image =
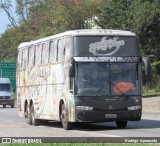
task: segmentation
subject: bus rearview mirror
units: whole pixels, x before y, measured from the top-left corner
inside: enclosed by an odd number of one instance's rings
[[[148,58],[146,57],[142,57],[142,61],[145,65],[145,74],[147,81],[150,81],[151,79],[151,64]]]

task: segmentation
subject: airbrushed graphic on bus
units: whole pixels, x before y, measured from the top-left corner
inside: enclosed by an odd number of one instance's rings
[[[58,63],[54,62],[54,58],[50,58],[57,54],[57,52],[51,47],[55,47],[55,44],[56,40],[50,47],[50,51],[52,55],[45,55],[44,60],[48,56],[48,60],[47,64],[39,65],[40,66],[36,65],[36,61],[37,61],[37,65],[38,64],[40,52],[36,51],[37,47],[34,48],[36,48],[31,58],[37,54],[38,57],[33,58],[35,61],[30,61],[28,62],[32,62],[31,67],[25,66],[27,67],[22,67],[26,64],[20,61],[18,63],[19,69],[17,69],[17,94],[19,113],[22,116],[28,113],[24,113],[28,110],[24,106],[26,103],[29,106],[30,101],[33,101],[34,105],[34,112],[35,118],[53,120],[51,119],[60,120],[59,106],[60,100],[62,100],[68,104],[72,106],[68,109],[68,113],[71,121],[74,121],[74,114],[73,112],[75,107],[72,99],[72,96],[69,91],[69,62],[67,61],[70,56],[69,49],[71,43],[69,38],[66,38],[64,48],[65,46],[65,56],[59,55],[59,58],[64,58],[65,60],[66,61],[61,61]],[[21,50],[30,49],[30,45],[29,47],[24,47],[19,51],[19,58],[22,59],[23,53],[26,51],[21,51]],[[43,46],[41,45],[34,45],[37,46]],[[33,47],[32,50],[30,51],[33,51]],[[24,68],[26,69],[21,69]],[[69,102],[71,101],[72,103]]]
[[[103,37],[100,42],[91,43],[89,46],[89,52],[90,52],[97,56],[107,56],[112,55],[117,52],[120,48],[121,46],[125,45],[125,41],[123,40],[119,40],[118,41],[119,37],[115,37],[112,39],[107,39],[107,37]],[[103,54],[103,51],[107,51],[105,50],[111,50],[110,53],[105,54],[104,52]],[[101,51],[102,53],[98,53]]]

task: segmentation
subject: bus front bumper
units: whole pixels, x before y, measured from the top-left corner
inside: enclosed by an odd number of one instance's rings
[[[116,121],[137,121],[141,120],[141,118],[142,112],[140,108],[139,110],[135,110],[129,111],[129,110],[113,111],[94,111],[86,110],[88,111],[84,110],[76,110],[76,120],[80,122],[99,122]]]

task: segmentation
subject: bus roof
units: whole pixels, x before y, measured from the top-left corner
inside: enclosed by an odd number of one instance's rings
[[[68,31],[54,35],[40,39],[33,41],[21,43],[18,47],[18,49],[34,44],[38,44],[37,43],[46,41],[56,38],[64,36],[96,36],[94,35],[98,36],[97,35],[101,36],[99,35],[115,36],[136,36],[136,34],[130,31],[119,30],[105,29],[81,29],[79,30],[74,30]]]

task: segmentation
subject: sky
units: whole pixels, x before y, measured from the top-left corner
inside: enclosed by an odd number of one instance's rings
[[[0,11],[0,21],[1,19],[0,26],[0,34],[4,33],[7,27],[7,24],[9,24],[9,21],[6,14],[4,13],[6,12]]]
[[[2,10],[0,10],[0,34],[3,34],[7,28],[7,25],[11,24],[10,23],[10,21],[9,21],[7,16],[5,12]],[[12,0],[13,9],[12,12],[15,16],[14,12],[15,14],[15,10],[16,0]]]

